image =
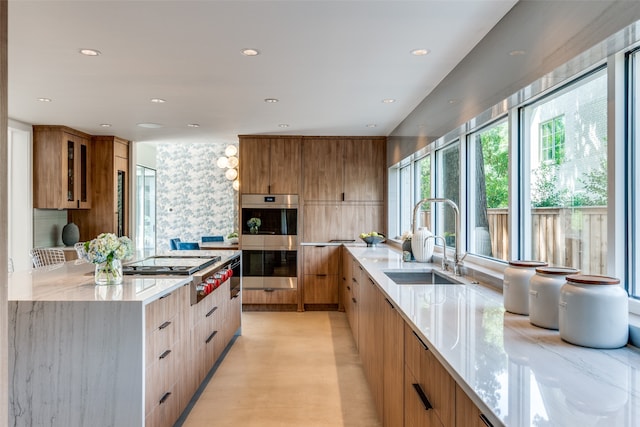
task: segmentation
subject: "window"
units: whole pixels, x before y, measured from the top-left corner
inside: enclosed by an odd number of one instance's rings
[[[629,142],[629,162],[628,160],[630,174],[629,179],[629,190],[627,194],[629,201],[631,224],[631,237],[630,241],[636,243],[631,245],[630,250],[629,264],[630,268],[629,275],[629,292],[632,297],[640,298],[640,242],[640,207],[640,201],[638,197],[638,189],[640,189],[640,173],[638,169],[640,166],[640,149],[637,147],[640,142],[640,106],[637,101],[640,100],[640,51],[636,50],[630,54],[628,64],[630,69],[629,76],[630,87],[629,90],[629,111],[630,132],[633,143]]]
[[[560,164],[564,159],[565,137],[565,117],[563,115],[544,122],[540,124],[540,136],[541,160],[546,163]]]
[[[437,152],[438,166],[436,170],[436,176],[438,184],[436,192],[438,197],[445,198],[452,200],[456,205],[460,206],[460,145],[459,141],[445,147]],[[453,247],[458,236],[455,235],[455,215],[450,206],[443,204],[437,204],[435,234],[443,236],[447,245]]]
[[[416,191],[417,195],[414,204],[423,199],[431,197],[431,156],[428,155],[415,162],[416,173],[415,173],[418,178],[416,181]],[[423,204],[420,209],[420,218],[416,218],[417,226],[426,226],[431,229],[431,223],[430,208],[429,204]]]
[[[530,182],[525,191],[526,207],[524,211],[529,213],[530,226],[525,228],[525,257],[546,262],[552,265],[573,267],[585,274],[606,274],[607,232],[607,77],[605,69],[570,85],[565,89],[524,108],[524,130],[525,140],[530,142],[528,158],[523,159],[525,174]]]
[[[468,231],[469,241],[469,253],[505,260],[509,259],[509,236],[508,232],[509,218],[509,174],[508,123],[504,120],[469,135],[468,165],[471,172],[469,176],[469,200],[468,209],[469,227]]]

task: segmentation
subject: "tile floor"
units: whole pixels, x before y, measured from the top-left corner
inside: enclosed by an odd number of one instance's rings
[[[373,402],[345,314],[340,312],[244,312],[242,322],[242,334],[231,348],[181,426],[188,427],[218,426],[249,427],[286,427],[290,426],[319,427],[379,427]]]

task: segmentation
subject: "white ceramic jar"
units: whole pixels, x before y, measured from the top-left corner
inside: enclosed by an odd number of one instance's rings
[[[566,283],[561,287],[559,306],[559,325],[560,337],[567,342],[581,346],[597,348],[618,348],[627,345],[629,331],[628,294],[620,285],[620,280],[612,277],[588,275],[571,275],[566,277]]]
[[[535,275],[530,279],[529,300],[529,311],[530,323],[536,326],[549,329],[557,330],[559,327],[558,323],[560,290],[566,281],[566,276],[578,274],[580,270],[566,267],[550,267],[539,267],[535,269]]]
[[[430,231],[427,227],[420,227],[412,237],[411,244],[413,255],[417,262],[429,262],[433,254],[434,248],[434,239],[426,239],[434,235]]]
[[[509,262],[509,266],[504,270],[503,290],[504,306],[506,310],[512,313],[524,315],[529,315],[529,292],[530,280],[535,274],[535,268],[540,267],[547,266],[547,263],[539,261],[516,260]]]

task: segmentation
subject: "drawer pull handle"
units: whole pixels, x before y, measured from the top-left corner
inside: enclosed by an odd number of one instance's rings
[[[163,359],[167,357],[171,352],[171,350],[166,350],[166,351],[162,353],[159,357],[159,359]]]
[[[207,313],[205,317],[209,317],[219,308],[216,306],[214,307]]]
[[[266,288],[265,287],[264,292],[274,292],[274,289],[272,288]]]
[[[172,322],[170,321],[166,321],[160,325],[159,328],[161,330],[167,328]]]
[[[349,286],[345,287],[350,291],[351,291],[351,287]]]
[[[352,277],[352,282],[356,282],[356,279]]]
[[[412,331],[413,334],[420,343],[423,346],[424,350],[428,350],[428,348],[427,346],[417,334],[415,331]]]
[[[385,300],[387,303],[391,308],[391,309],[395,309],[394,305],[390,302],[388,298],[385,298]]]
[[[215,331],[206,339],[205,343],[208,344],[215,336],[218,332],[219,331]]]
[[[166,392],[162,397],[159,402],[159,404],[162,404],[170,397],[171,393],[172,392]]]
[[[493,427],[492,423],[488,420],[484,414],[480,414],[479,416],[482,422],[488,427]]]
[[[369,282],[373,285],[375,285],[375,283],[369,276],[368,278]]]
[[[325,277],[328,275],[326,274],[316,274],[317,277]]]
[[[159,299],[163,299],[168,297],[172,295],[172,293],[168,293],[158,298]]]
[[[423,390],[422,389],[420,385],[420,384],[416,383],[412,384],[422,403],[426,411],[432,409],[432,406]]]
[[[327,246],[325,245],[316,245],[313,247],[320,248],[324,248]]]
[[[352,301],[353,303],[357,303],[357,300],[356,299],[352,297]]]

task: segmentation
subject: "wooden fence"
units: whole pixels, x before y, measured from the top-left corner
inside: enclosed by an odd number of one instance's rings
[[[607,212],[606,207],[581,207],[577,208],[533,208],[531,221],[533,246],[531,259],[545,261],[552,265],[573,267],[579,269],[584,273],[593,274],[606,274],[607,226]],[[508,209],[488,209],[488,215],[492,254],[494,258],[508,260]]]

